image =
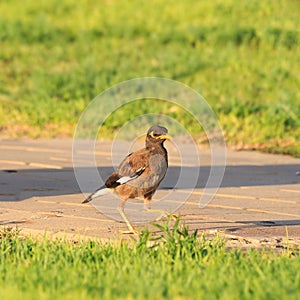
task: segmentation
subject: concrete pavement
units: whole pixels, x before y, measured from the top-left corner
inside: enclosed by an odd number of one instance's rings
[[[211,234],[221,232],[226,235],[232,245],[237,244],[255,246],[259,244],[270,244],[280,247],[289,239],[290,244],[300,244],[300,176],[295,175],[300,169],[300,159],[292,158],[288,156],[264,154],[256,152],[227,150],[227,167],[221,187],[210,203],[203,208],[199,208],[199,198],[204,192],[205,181],[210,169],[210,149],[200,147],[201,159],[201,172],[195,188],[188,186],[176,190],[176,200],[184,196],[185,202],[176,211],[190,227]],[[84,196],[78,186],[72,167],[72,140],[0,140],[0,226],[18,226],[25,233],[37,235],[64,236],[75,238],[80,236],[110,239],[120,237],[119,229],[126,229],[126,225],[120,220],[114,206],[109,209],[111,213],[116,213],[115,217],[108,216],[91,205],[81,205]],[[157,200],[172,190],[183,168],[190,170],[199,167],[187,162],[182,166],[178,151],[182,147],[184,155],[190,156],[190,145],[177,143],[175,148],[174,144],[166,143],[170,157],[170,166],[166,176],[155,196]],[[112,170],[112,165],[121,161],[132,145],[127,142],[117,142],[115,161],[111,160],[111,141],[99,142],[102,151],[96,151],[96,159],[101,175],[105,178]],[[147,222],[138,222],[136,227],[143,228]],[[143,143],[137,142],[135,148],[143,147]]]

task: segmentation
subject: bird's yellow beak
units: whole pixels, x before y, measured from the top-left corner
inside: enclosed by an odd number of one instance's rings
[[[171,138],[171,136],[167,134],[166,135],[162,135],[158,137],[161,139],[165,139],[170,140]]]

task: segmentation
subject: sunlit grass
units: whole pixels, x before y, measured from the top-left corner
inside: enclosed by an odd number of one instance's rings
[[[274,253],[269,250],[251,250],[244,252],[239,249],[228,250],[225,243],[219,236],[210,240],[196,232],[189,232],[188,227],[178,221],[172,227],[169,222],[157,225],[162,233],[154,235],[151,231],[144,230],[136,241],[131,241],[108,244],[95,241],[75,242],[60,240],[51,241],[47,239],[39,240],[27,237],[19,237],[21,233],[8,229],[2,229],[0,243],[0,266],[1,270],[0,283],[0,299],[15,299],[19,297],[27,299],[199,299],[299,299],[300,293],[299,283],[300,269],[300,256],[298,251],[285,250],[281,253]]]
[[[246,1],[218,0],[209,2],[197,1],[88,1],[39,1],[26,0],[21,3],[14,1],[1,1],[0,8],[3,13],[0,20],[0,40],[1,44],[0,59],[0,132],[2,137],[24,136],[39,137],[71,136],[80,115],[86,106],[96,95],[115,84],[135,77],[154,76],[170,78],[187,84],[202,94],[217,113],[229,144],[244,148],[253,148],[296,155],[300,155],[300,131],[299,50],[300,32],[299,3],[295,1]],[[145,108],[133,103],[131,107],[124,107],[116,113],[121,119],[112,118],[104,124],[108,136],[129,120],[133,111],[137,114],[145,113]],[[177,119],[193,133],[197,135],[197,126],[193,127],[190,119],[179,111],[171,113],[158,102],[147,106],[147,113],[161,111]]]

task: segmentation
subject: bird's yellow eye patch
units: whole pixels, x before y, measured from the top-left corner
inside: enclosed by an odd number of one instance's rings
[[[160,137],[159,136],[155,136],[153,131],[151,131],[150,135],[151,137],[156,139]]]

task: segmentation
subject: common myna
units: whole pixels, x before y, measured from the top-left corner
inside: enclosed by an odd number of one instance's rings
[[[112,173],[106,181],[104,185],[91,194],[83,203],[89,202],[95,198],[103,195],[109,192],[113,192],[119,196],[120,202],[118,209],[121,215],[128,227],[130,233],[136,233],[136,231],[126,216],[124,210],[125,203],[129,198],[143,197],[145,209],[150,210],[150,202],[158,186],[165,176],[168,166],[168,156],[167,151],[164,147],[163,144],[166,139],[171,139],[166,128],[161,126],[155,125],[148,130],[146,138],[145,148],[129,154],[121,163],[115,172]]]

